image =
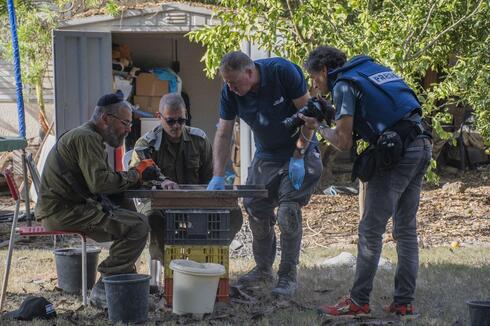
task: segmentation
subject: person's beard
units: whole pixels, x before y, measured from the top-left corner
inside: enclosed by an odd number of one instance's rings
[[[104,139],[104,140],[108,145],[113,147],[116,148],[122,145],[124,140],[128,133],[124,133],[118,136],[112,125],[109,125],[105,132]]]

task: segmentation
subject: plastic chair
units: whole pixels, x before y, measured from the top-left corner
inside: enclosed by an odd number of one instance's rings
[[[65,230],[61,231],[56,230],[50,231],[45,230],[43,226],[30,226],[17,228],[17,224],[19,215],[20,197],[18,188],[14,180],[12,171],[10,169],[6,169],[3,173],[7,182],[11,196],[16,202],[16,206],[12,224],[8,250],[6,264],[2,286],[2,290],[0,298],[0,312],[2,309],[8,284],[8,280],[9,276],[13,250],[17,233],[21,236],[31,237],[34,236],[45,236],[69,234],[75,234],[81,236],[82,246],[82,291],[83,305],[87,306],[87,263],[86,240],[86,236],[83,232],[77,231],[69,231]]]

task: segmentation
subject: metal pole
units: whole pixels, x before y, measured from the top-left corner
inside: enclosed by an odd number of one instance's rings
[[[16,230],[20,204],[20,199],[16,199],[16,206],[14,215],[12,223],[11,232],[9,242],[9,247],[7,256],[6,260],[6,264],[2,286],[2,290],[0,300],[0,313],[2,309],[8,284],[9,272],[10,272],[11,260],[14,246],[15,242],[15,230]]]
[[[87,301],[87,258],[86,243],[86,239],[85,235],[80,235],[82,240],[82,296],[83,306],[87,306],[88,302]]]
[[[365,202],[366,192],[365,194],[366,188],[366,184],[359,180],[359,192],[358,196],[359,206],[359,219],[363,219],[362,218],[364,211],[365,206]]]

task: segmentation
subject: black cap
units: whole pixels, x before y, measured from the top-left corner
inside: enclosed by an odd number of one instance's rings
[[[121,90],[118,90],[114,93],[108,94],[101,96],[97,102],[97,106],[105,106],[122,102],[124,101],[124,96]]]
[[[4,317],[14,319],[26,321],[30,321],[36,318],[43,319],[48,319],[55,318],[57,315],[53,305],[48,300],[43,297],[38,297],[28,296],[22,303],[20,307],[16,310],[5,314]]]

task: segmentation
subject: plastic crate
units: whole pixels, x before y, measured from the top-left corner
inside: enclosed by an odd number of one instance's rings
[[[165,244],[202,244],[206,245],[215,244],[228,244],[231,242],[230,235],[230,210],[204,209],[169,209],[165,210],[166,230]]]
[[[164,251],[164,278],[173,278],[173,272],[169,266],[171,261],[175,259],[187,259],[202,263],[214,263],[223,265],[225,268],[225,274],[223,275],[224,279],[229,277],[229,246],[209,246],[193,245],[189,246],[167,245]]]
[[[218,302],[229,303],[229,278],[220,278],[218,285],[218,288],[216,296],[216,301]],[[164,290],[165,306],[172,306],[173,290],[173,278],[164,278]]]

